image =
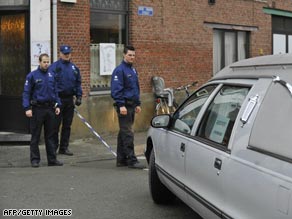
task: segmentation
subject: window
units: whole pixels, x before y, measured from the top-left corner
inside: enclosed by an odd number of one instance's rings
[[[90,39],[91,43],[90,48],[90,61],[91,65],[90,70],[90,86],[92,91],[96,91],[109,90],[112,70],[118,65],[119,65],[123,58],[123,50],[124,46],[127,42],[127,38],[128,0],[90,0],[91,9],[90,14]]]
[[[249,57],[248,51],[249,45],[249,32],[247,31],[226,30],[222,29],[214,29],[213,42],[213,74],[216,74],[218,72],[226,66],[235,62]]]
[[[177,110],[174,115],[174,121],[172,125],[172,129],[176,131],[181,132],[185,134],[190,134],[193,126],[199,113],[201,108],[214,89],[215,89],[216,85],[211,85],[201,89],[195,93]]]
[[[197,135],[202,138],[212,142],[217,143],[225,147],[228,145],[231,134],[237,115],[246,96],[250,88],[225,85],[220,90],[206,111],[202,121],[199,127]]]
[[[279,16],[272,16],[272,21],[273,41],[273,54],[277,54],[292,53],[292,19],[290,18]]]

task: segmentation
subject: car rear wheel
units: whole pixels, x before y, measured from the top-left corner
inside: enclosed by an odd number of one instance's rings
[[[155,157],[154,150],[151,151],[149,166],[149,185],[150,191],[153,201],[157,204],[167,204],[172,202],[175,198],[174,194],[165,186],[162,184],[157,174],[157,172],[155,164]]]

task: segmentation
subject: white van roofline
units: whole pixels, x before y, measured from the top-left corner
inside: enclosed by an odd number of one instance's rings
[[[221,79],[233,78],[240,79],[246,79],[271,78],[274,76],[278,76],[292,83],[292,54],[280,54],[276,55],[271,55],[255,57],[238,61],[226,67],[216,74],[210,81]]]

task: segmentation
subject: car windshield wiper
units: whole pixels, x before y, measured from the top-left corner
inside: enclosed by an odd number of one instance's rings
[[[276,83],[278,82],[279,83],[285,87],[287,88],[291,95],[292,95],[292,85],[285,81],[279,78],[281,77],[277,76],[273,76],[273,82]]]

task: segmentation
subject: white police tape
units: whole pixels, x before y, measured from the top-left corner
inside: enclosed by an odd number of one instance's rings
[[[85,119],[79,112],[75,107],[74,110],[77,115],[81,120],[90,130],[103,144],[116,158],[117,156],[117,154],[112,150],[111,146],[108,145],[105,141],[93,128]]]

